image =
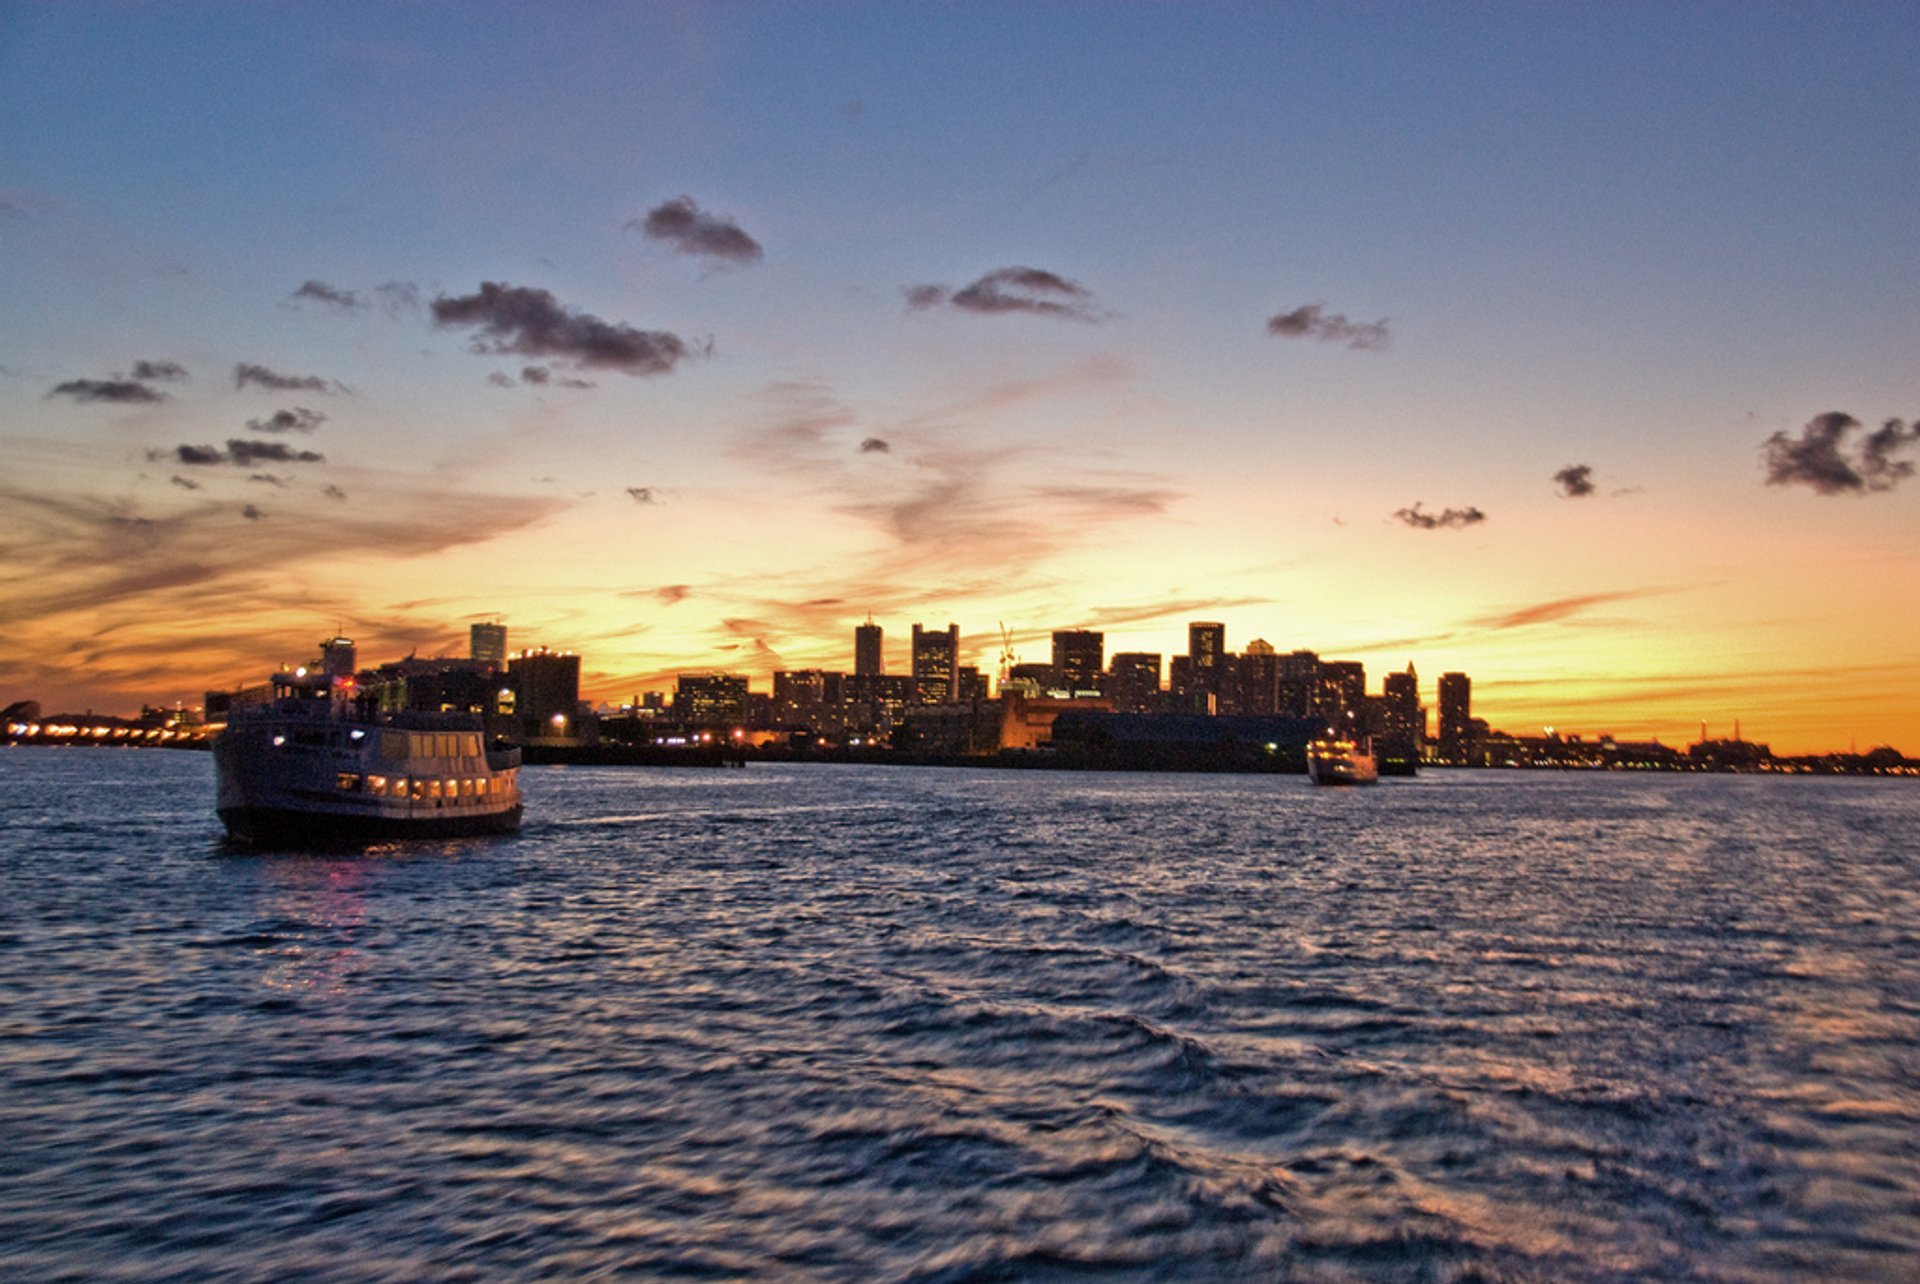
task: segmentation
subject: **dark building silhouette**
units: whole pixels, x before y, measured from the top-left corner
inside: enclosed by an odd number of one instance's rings
[[[931,630],[917,624],[913,626],[912,643],[912,673],[916,703],[926,705],[958,702],[959,697],[958,626],[950,623],[944,630]]]
[[[353,640],[343,637],[336,637],[321,641],[321,653],[320,668],[331,679],[352,678],[357,669],[356,648]]]
[[[855,628],[855,659],[854,676],[859,677],[876,677],[884,674],[883,637],[882,629],[869,618],[867,622]]]
[[[1190,664],[1189,681],[1195,691],[1211,695],[1216,702],[1225,689],[1229,659],[1226,645],[1224,624],[1216,622],[1193,622],[1188,625],[1189,641],[1188,655]]]
[[[1153,711],[1160,703],[1162,656],[1158,653],[1115,653],[1103,689],[1116,711],[1126,713],[1145,713]]]
[[[1084,630],[1063,630],[1052,633],[1052,648],[1054,679],[1058,687],[1070,693],[1099,693],[1104,667],[1104,636],[1101,632]]]
[[[849,698],[849,684],[844,674],[822,670],[778,671],[773,675],[771,721],[777,728],[822,730],[837,729],[844,721]]]
[[[1438,753],[1441,760],[1450,763],[1464,763],[1473,738],[1473,720],[1471,712],[1471,680],[1467,674],[1456,672],[1442,674],[1438,683]]]
[[[1356,722],[1363,716],[1366,698],[1364,665],[1359,662],[1318,661],[1310,714],[1333,724]]]
[[[575,721],[578,715],[580,658],[577,654],[552,651],[543,647],[522,652],[508,661],[508,674],[513,677],[520,731],[523,737],[563,737],[576,734]]]
[[[475,664],[489,666],[496,671],[504,668],[507,661],[507,630],[505,624],[483,622],[469,625],[469,657]]]
[[[1279,683],[1280,661],[1273,646],[1262,639],[1255,639],[1237,661],[1235,710],[1239,713],[1258,716],[1270,716],[1279,712]]]
[[[673,710],[674,720],[688,728],[723,730],[744,726],[748,720],[748,680],[745,676],[723,673],[699,675],[678,675]]]
[[[1319,661],[1317,654],[1309,650],[1296,650],[1286,655],[1277,657],[1276,713],[1285,716],[1310,717],[1318,677]]]

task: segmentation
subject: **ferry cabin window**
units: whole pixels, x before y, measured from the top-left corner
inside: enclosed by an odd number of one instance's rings
[[[358,792],[362,777],[356,773],[342,772],[337,774],[336,783],[337,789],[343,792]]]
[[[477,757],[481,754],[480,737],[475,734],[469,734],[462,737],[462,753],[469,757]]]
[[[407,733],[396,731],[383,731],[381,735],[380,752],[383,758],[396,761],[405,761],[409,756],[409,737]]]
[[[368,775],[367,780],[367,792],[376,796],[386,796],[388,782],[386,776],[376,775]]]
[[[410,787],[409,791],[412,799],[419,800],[426,798],[427,781],[417,778],[411,778],[409,782]]]

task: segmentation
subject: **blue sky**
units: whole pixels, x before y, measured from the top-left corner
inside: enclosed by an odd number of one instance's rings
[[[29,655],[0,668],[0,692],[117,701],[182,697],[342,623],[373,647],[454,647],[467,619],[503,613],[520,641],[579,646],[611,696],[691,668],[839,664],[868,609],[903,638],[911,622],[955,620],[989,663],[1002,617],[1026,633],[1129,616],[1109,645],[1178,652],[1186,618],[1226,618],[1234,647],[1257,635],[1392,666],[1465,667],[1519,719],[1557,698],[1622,730],[1689,725],[1787,668],[1885,671],[1916,705],[1913,486],[1823,494],[1764,474],[1764,443],[1838,410],[1871,427],[1920,415],[1920,197],[1919,12],[1913,5],[787,5],[0,5],[0,436],[15,463],[0,604],[35,620]],[[565,311],[684,340],[691,355],[652,376],[551,364],[591,389],[527,382],[522,356],[475,354],[476,330],[432,324],[432,300],[467,297],[488,281],[548,291]],[[326,417],[300,444],[325,460],[269,474],[177,469],[167,451],[257,435],[246,423],[297,405]],[[909,286],[958,290],[1004,267],[1033,267],[1079,288],[1071,315],[906,307]],[[762,246],[752,262],[684,252],[630,225],[682,194]],[[1878,714],[1859,686],[1826,692],[1851,712],[1816,728],[1812,703],[1779,714],[1793,735],[1920,732],[1920,708]],[[49,390],[126,373],[141,359],[183,367],[159,401],[100,405]],[[1268,319],[1312,304],[1380,344],[1269,334]],[[234,386],[242,362],[323,381],[326,393]],[[1471,526],[1417,529],[1394,513],[1482,512]],[[1595,492],[1569,500],[1550,479],[1571,463],[1591,468]],[[1569,600],[1590,602],[1517,629],[1487,623]],[[207,674],[150,657],[194,647]],[[223,619],[161,626],[212,599]],[[356,307],[296,296],[312,280]]]

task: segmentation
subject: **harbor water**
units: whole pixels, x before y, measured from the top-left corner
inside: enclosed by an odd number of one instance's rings
[[[774,764],[737,771],[528,767],[526,827],[517,836],[323,854],[234,854],[220,844],[208,756],[183,751],[0,750],[0,1277],[10,1280],[182,1279],[1333,1280],[1916,1279],[1920,1256],[1920,787],[1898,780],[1438,771],[1364,790],[1314,790],[1300,777],[1119,775]]]

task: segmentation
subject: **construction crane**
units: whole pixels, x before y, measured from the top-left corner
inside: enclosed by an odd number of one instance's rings
[[[1019,663],[1019,658],[1013,649],[1013,641],[1010,632],[1004,622],[998,622],[1002,641],[1002,648],[999,659],[999,683],[1002,688],[1010,679],[1012,667]]]

